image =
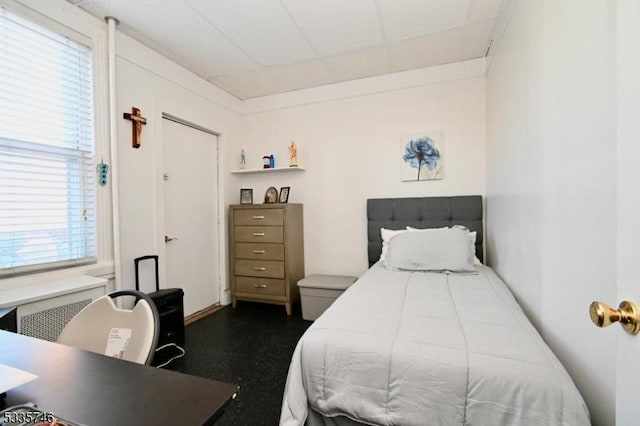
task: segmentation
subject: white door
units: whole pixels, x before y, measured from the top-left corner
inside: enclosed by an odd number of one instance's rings
[[[613,302],[616,306],[622,300],[630,300],[640,304],[640,105],[640,24],[640,3],[636,0],[617,0],[617,54],[618,156],[618,192],[617,196],[618,222],[617,238],[618,300]],[[640,334],[633,336],[626,333],[618,325],[614,325],[606,332],[615,332],[618,336],[616,389],[616,425],[640,425]]]
[[[166,287],[178,287],[184,289],[184,303],[185,315],[190,315],[219,302],[218,263],[218,234],[217,201],[218,197],[217,166],[217,136],[168,119],[163,119],[164,172],[163,176],[164,196],[164,208]]]

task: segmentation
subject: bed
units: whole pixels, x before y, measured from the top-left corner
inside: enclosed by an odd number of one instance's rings
[[[471,271],[454,273],[390,269],[389,263],[404,240],[424,238],[415,232],[392,238],[385,262],[379,261],[383,249],[380,228],[401,230],[408,226],[431,231],[463,225],[468,235],[475,231],[475,245],[469,240],[471,254],[481,260],[483,255],[482,197],[462,196],[367,200],[369,269],[308,329],[298,343],[292,357],[283,400],[280,424],[287,426],[307,424],[311,426],[404,425],[590,425],[588,411],[581,396],[564,368],[528,320],[506,286],[492,270],[476,261]]]

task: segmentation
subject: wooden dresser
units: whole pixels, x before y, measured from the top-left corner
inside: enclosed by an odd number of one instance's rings
[[[299,300],[298,281],[304,277],[303,208],[303,204],[247,204],[243,205],[231,205],[229,224],[231,285],[233,308],[239,300],[243,300],[285,305],[287,315],[291,315],[291,304]]]

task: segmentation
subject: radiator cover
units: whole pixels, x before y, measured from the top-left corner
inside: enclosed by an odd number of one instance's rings
[[[21,316],[19,320],[19,332],[25,335],[49,341],[55,341],[66,325],[70,320],[86,306],[92,302],[92,298],[83,300]]]
[[[76,291],[61,295],[58,295],[18,305],[17,309],[18,325],[18,333],[37,338],[50,341],[56,341],[59,335],[68,322],[81,310],[92,302],[106,293],[106,286],[101,286],[94,288]]]

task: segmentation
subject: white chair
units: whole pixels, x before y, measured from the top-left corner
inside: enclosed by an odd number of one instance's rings
[[[159,334],[159,315],[154,302],[145,294],[138,291],[128,290],[123,290],[108,294],[99,298],[83,309],[67,324],[58,338],[56,342],[105,355],[114,355],[106,353],[107,348],[118,353],[116,357],[141,364],[150,364],[157,346]],[[121,296],[132,296],[137,299],[132,310],[118,308],[114,303],[113,299]]]

